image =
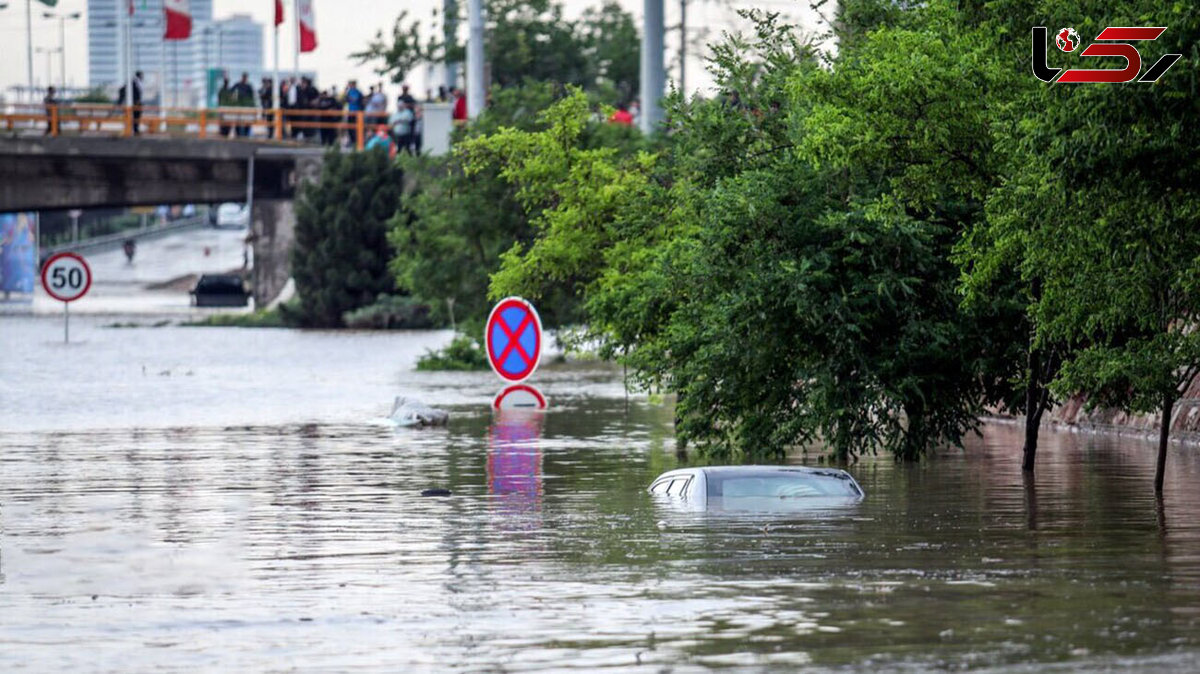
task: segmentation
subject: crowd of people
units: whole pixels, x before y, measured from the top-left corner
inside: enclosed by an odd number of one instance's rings
[[[358,143],[357,113],[363,113],[364,146],[373,147],[385,146],[392,155],[403,153],[418,155],[422,152],[424,125],[424,106],[411,92],[409,84],[404,84],[392,107],[382,81],[363,92],[356,80],[350,80],[340,93],[336,86],[325,90],[318,89],[309,77],[287,77],[276,89],[271,78],[265,76],[256,90],[250,82],[248,73],[244,73],[233,85],[226,76],[217,94],[221,135],[228,137],[250,137],[258,126],[266,137],[273,138],[279,128],[284,138],[333,146],[355,147]],[[427,89],[425,103],[451,103],[453,124],[465,124],[468,117],[466,94],[462,89],[439,86],[436,93]],[[143,73],[139,71],[132,78],[133,132],[140,133]],[[638,120],[637,100],[631,105],[620,103],[607,121],[620,125],[637,126]],[[49,118],[51,108],[59,104],[54,87],[49,87],[43,101]],[[118,92],[117,105],[126,105],[126,87],[122,86]],[[283,119],[276,124],[276,94]],[[229,112],[228,108],[253,108],[254,112]],[[50,134],[52,130],[48,120],[45,134]]]
[[[342,144],[352,147],[358,144],[357,113],[363,113],[363,129],[371,142],[382,133],[390,141],[392,153],[421,154],[424,124],[424,105],[411,92],[409,85],[401,85],[401,93],[390,101],[382,81],[364,91],[355,80],[350,80],[340,93],[337,87],[321,90],[307,77],[284,79],[276,89],[271,78],[263,78],[257,90],[252,87],[247,74],[243,73],[240,80],[233,84],[226,78],[218,94],[218,105],[223,108],[242,107],[257,107],[268,137],[274,137],[276,132],[275,115],[277,95],[283,117],[281,126],[284,137],[331,146]],[[462,90],[440,87],[436,93],[427,90],[425,102],[451,103],[454,122],[466,122],[466,97]],[[221,135],[247,136],[251,135],[251,125],[238,124],[253,118],[237,113],[223,113]]]

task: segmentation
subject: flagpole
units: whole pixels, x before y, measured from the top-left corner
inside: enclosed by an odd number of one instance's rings
[[[279,22],[273,21],[274,34],[273,55],[273,65],[274,71],[272,85],[273,116],[272,118],[273,128],[282,129],[281,109],[283,101],[281,100],[282,96],[279,63]],[[275,140],[282,140],[281,136]],[[283,136],[282,132],[278,135]]]
[[[165,120],[167,116],[166,101],[165,93],[166,89],[167,65],[166,34],[166,19],[165,10],[162,18],[163,24],[163,35],[160,41],[160,59],[159,100],[160,119]],[[165,132],[165,123],[162,130]]]
[[[124,41],[123,48],[125,71],[124,75],[126,91],[125,102],[127,124],[131,124],[133,101],[133,88],[132,39],[131,29],[132,19],[131,15],[133,7],[132,0],[123,0],[116,8],[123,24],[122,36]],[[120,4],[126,5],[123,9]],[[132,128],[127,129],[132,133]]]
[[[293,11],[295,31],[294,32],[294,49],[293,78],[297,83],[299,80],[299,60],[301,36],[299,5],[299,0],[293,0]]]
[[[27,32],[27,61],[28,91],[31,103],[37,100],[34,91],[33,58],[31,6],[33,0],[27,0],[26,14]]]

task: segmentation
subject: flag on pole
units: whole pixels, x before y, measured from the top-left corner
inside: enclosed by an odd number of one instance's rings
[[[190,12],[189,0],[164,0],[163,5],[165,20],[165,32],[163,36],[165,40],[186,40],[191,36],[192,18]]]
[[[283,0],[275,0],[275,18],[274,23],[276,27],[284,23],[284,13]]]
[[[315,19],[312,3],[312,0],[299,0],[298,18],[300,37],[300,52],[314,52],[318,45],[316,32]]]
[[[135,5],[134,0],[128,0],[128,16],[134,16],[135,12]]]

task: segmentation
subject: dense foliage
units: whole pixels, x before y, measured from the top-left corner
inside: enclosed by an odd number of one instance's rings
[[[667,132],[647,141],[604,122],[590,77],[580,81],[573,57],[537,76],[587,86],[591,91],[532,83],[495,89],[490,110],[460,138],[453,158],[413,167],[422,174],[391,226],[398,283],[442,312],[451,298],[461,318],[478,321],[490,298],[519,293],[537,301],[556,322],[585,324],[580,338],[628,364],[642,386],[676,394],[678,436],[714,455],[776,455],[816,441],[843,458],[881,447],[911,459],[938,445],[958,443],[988,408],[1027,414],[1026,469],[1033,469],[1040,416],[1058,398],[1083,392],[1091,403],[1163,413],[1158,487],[1174,403],[1200,371],[1200,333],[1195,330],[1200,294],[1196,105],[1200,19],[1182,3],[1016,0],[910,3],[846,0],[837,4],[829,30],[839,39],[835,56],[819,53],[773,15],[748,11],[757,31],[713,46],[712,70],[722,93],[710,100],[669,98]],[[1030,74],[1030,27],[1072,25],[1087,39],[1106,25],[1169,26],[1162,39],[1141,45],[1145,69],[1165,52],[1182,53],[1183,59],[1156,85],[1046,85]],[[1095,67],[1074,54],[1053,52],[1051,67]]]
[[[301,325],[308,327],[341,327],[346,313],[368,305],[395,288],[395,281],[388,268],[392,252],[387,242],[388,222],[399,208],[403,173],[382,151],[344,154],[332,151],[326,155],[320,181],[305,188],[296,203],[296,228],[291,267],[300,301],[294,315]]]
[[[467,172],[464,167],[464,155],[456,154],[446,157],[424,157],[406,161],[411,188],[403,197],[403,207],[391,222],[390,241],[396,252],[391,264],[399,285],[431,306],[434,316],[442,323],[481,324],[491,306],[487,294],[489,275],[499,267],[501,255],[518,243],[531,241],[534,232],[514,186],[502,178],[498,167]],[[563,94],[562,88],[552,84],[528,82],[522,86],[496,89],[491,104],[463,135],[460,141],[515,129],[531,131],[545,127],[539,112],[549,107]],[[582,132],[581,143],[618,149],[626,154],[639,144],[641,136],[633,129],[590,121]],[[543,306],[543,322],[552,326],[579,320],[577,302],[571,287],[561,287],[554,292],[554,301]]]

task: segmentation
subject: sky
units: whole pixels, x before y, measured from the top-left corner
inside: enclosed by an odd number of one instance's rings
[[[300,56],[300,70],[316,70],[321,85],[334,84],[341,86],[351,77],[367,82],[379,79],[368,65],[359,66],[347,56],[368,43],[379,29],[389,33],[397,15],[406,8],[413,17],[428,19],[435,7],[441,8],[441,0],[313,0],[320,46],[316,52]],[[741,25],[732,6],[757,6],[774,11],[785,11],[796,16],[803,28],[815,32],[820,28],[812,13],[798,8],[809,4],[802,0],[689,0],[688,23],[697,31],[706,31],[709,41],[718,39],[720,30]],[[27,82],[25,10],[26,0],[0,0],[7,7],[0,10],[0,96],[11,98],[7,88]],[[59,0],[56,10],[62,13],[84,12],[85,19],[67,22],[65,34],[67,80],[75,86],[85,85],[87,80],[87,61],[86,0]],[[264,63],[270,68],[272,37],[269,28],[273,20],[274,0],[214,0],[214,18],[222,18],[237,13],[250,14],[266,26]],[[59,45],[58,21],[40,18],[45,6],[33,1],[33,47],[56,51]],[[695,53],[690,49],[687,76],[689,89],[704,91],[712,86],[701,59],[691,57]],[[290,69],[294,29],[290,27],[292,2],[285,2],[289,21],[280,30],[281,69]],[[34,79],[39,86],[46,82],[47,54],[34,52]],[[567,16],[575,16],[588,7],[600,4],[600,0],[566,0]],[[668,27],[679,23],[679,4],[677,0],[666,0],[666,23]],[[618,0],[639,21],[642,14],[642,0]],[[423,92],[426,86],[424,72],[416,72],[410,79],[417,93]],[[677,32],[667,37],[668,63],[678,48]],[[54,84],[59,78],[59,54],[52,54],[51,75]],[[674,80],[677,76],[677,70],[668,75]]]

